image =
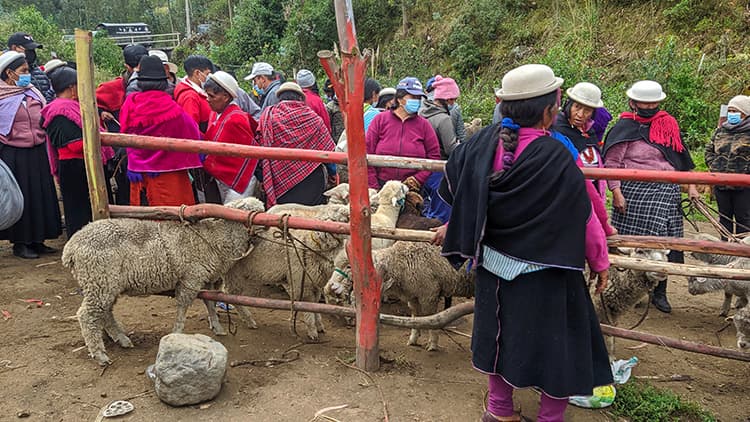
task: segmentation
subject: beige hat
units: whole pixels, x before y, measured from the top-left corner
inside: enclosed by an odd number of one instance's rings
[[[52,71],[63,66],[67,65],[67,62],[63,61],[59,59],[53,59],[44,64],[44,72],[49,75]]]
[[[213,80],[220,86],[224,89],[234,98],[238,98],[239,87],[237,81],[229,74],[223,71],[216,71],[218,72],[211,73],[207,76],[207,80]]]
[[[563,84],[564,80],[555,76],[553,71],[550,67],[540,64],[527,64],[513,69],[505,74],[502,80],[501,87],[495,94],[503,101],[510,100],[520,100],[533,98],[553,92]]]
[[[278,89],[277,91],[277,95],[287,91],[292,91],[297,93],[304,97],[305,95],[302,89],[297,83],[291,82],[284,82],[286,83],[281,84]]]
[[[9,65],[14,61],[20,58],[25,58],[25,54],[14,51],[6,51],[0,55],[0,73],[4,72]]]
[[[639,81],[633,84],[631,88],[626,91],[627,97],[635,101],[649,103],[661,102],[666,98],[666,94],[664,93],[661,85],[657,82],[649,80],[642,80],[644,81]]]
[[[743,95],[739,95],[734,97],[729,101],[728,106],[736,109],[747,116],[750,116],[750,97]]]
[[[156,56],[161,60],[163,64],[167,65],[170,73],[177,74],[178,68],[176,64],[170,62],[168,56],[164,51],[160,50],[149,50],[148,54],[151,56]]]
[[[605,106],[601,99],[601,90],[594,84],[586,82],[582,82],[566,90],[567,96],[572,100],[582,105],[594,108],[600,108]]]
[[[382,89],[381,89],[379,93],[379,97],[385,96],[387,95],[391,95],[395,96],[396,94],[396,89],[391,87],[386,87]]]

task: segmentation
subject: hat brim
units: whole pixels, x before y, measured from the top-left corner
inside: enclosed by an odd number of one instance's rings
[[[168,66],[169,72],[176,74],[178,71],[178,67],[176,64],[169,62],[163,62],[164,64]]]
[[[409,94],[422,97],[427,97],[425,93],[423,91],[414,89],[402,89],[405,91]]]
[[[168,80],[168,78],[166,75],[162,77],[142,76],[139,75],[136,79],[138,81],[157,81]]]
[[[566,92],[567,96],[573,101],[582,105],[594,108],[600,108],[604,107],[604,102],[600,99],[596,102],[590,101],[577,96],[573,93],[571,93],[569,88]]]
[[[272,76],[272,74],[260,73],[251,73],[251,74],[245,77],[244,76],[244,80],[249,81],[254,79],[255,77],[260,76]]]
[[[498,89],[496,92],[496,96],[502,100],[509,100],[507,101],[528,99],[538,97],[552,92],[559,88],[564,82],[563,78],[555,77],[555,81],[544,87],[532,91],[520,92],[505,93],[502,88]]]
[[[218,78],[212,77],[211,80],[215,82],[220,86],[234,99],[235,99],[239,96],[238,95],[236,91],[229,87],[222,81]]]
[[[43,49],[43,45],[35,42],[28,42],[30,43],[23,44],[24,49],[30,50],[37,49]]]
[[[658,99],[651,98],[647,98],[639,97],[633,93],[632,88],[626,91],[626,96],[630,99],[634,101],[646,103],[655,103],[663,101],[668,96],[663,92],[662,92]]]

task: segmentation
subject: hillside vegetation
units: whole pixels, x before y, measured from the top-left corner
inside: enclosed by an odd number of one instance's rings
[[[749,82],[747,41],[750,30],[750,10],[746,2],[726,0],[633,1],[623,0],[605,1],[589,0],[569,1],[475,0],[471,2],[439,0],[354,0],[354,7],[360,46],[376,51],[373,73],[383,83],[392,84],[405,75],[414,75],[424,80],[436,72],[457,78],[463,91],[460,101],[467,116],[489,120],[494,103],[493,92],[505,71],[522,63],[537,62],[548,64],[570,85],[586,79],[601,86],[607,107],[615,114],[626,109],[625,89],[636,80],[650,78],[662,83],[669,97],[663,106],[677,117],[694,149],[706,141],[715,125],[720,104],[744,91]],[[209,56],[223,68],[243,77],[255,59],[269,61],[288,75],[304,66],[324,77],[315,55],[318,50],[332,48],[336,38],[335,19],[331,0],[240,0],[223,2],[191,1],[193,23],[211,22],[210,32],[193,38],[173,53],[175,63],[195,51]],[[155,32],[184,31],[184,9],[180,1],[132,0],[93,2],[86,0],[32,1],[33,6],[15,9],[17,2],[0,1],[0,37],[16,30],[27,30],[50,47],[40,52],[43,61],[52,49],[69,59],[73,59],[72,45],[64,45],[60,36],[77,25],[89,28],[102,21],[146,21]],[[105,39],[98,39],[95,58],[100,68],[100,80],[119,71],[118,51]]]

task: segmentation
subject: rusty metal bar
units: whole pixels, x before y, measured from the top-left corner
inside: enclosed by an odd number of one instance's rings
[[[198,294],[199,298],[215,301],[222,301],[226,303],[270,309],[293,310],[350,317],[356,316],[356,312],[353,308],[317,303],[295,301],[271,299],[230,295],[214,291],[202,291]],[[750,362],[750,354],[734,350],[647,333],[630,330],[601,324],[602,333],[606,335],[649,343],[686,351],[729,359]],[[465,302],[432,315],[420,317],[404,317],[384,314],[380,314],[380,323],[403,328],[430,329],[441,329],[456,320],[466,315],[473,313],[474,302]]]
[[[284,160],[326,162],[344,164],[349,161],[346,153],[309,150],[261,147],[224,143],[219,143],[172,138],[163,138],[137,135],[102,133],[101,137],[103,145],[201,153]],[[583,168],[582,171],[586,177],[592,179],[631,180],[670,183],[739,186],[750,186],[750,175],[742,174],[695,172],[661,171],[626,169],[592,168]],[[374,167],[386,167],[438,171],[444,171],[445,161],[391,156],[367,155],[367,165]],[[319,56],[327,71],[333,58],[331,52],[320,52]],[[325,57],[320,55],[326,53]]]

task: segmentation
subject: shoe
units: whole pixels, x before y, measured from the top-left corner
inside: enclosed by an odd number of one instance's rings
[[[28,245],[23,243],[17,243],[13,245],[13,252],[14,256],[24,259],[38,259],[39,255]]]
[[[652,299],[652,303],[656,309],[664,313],[671,313],[672,308],[667,299],[666,295],[660,295],[654,294]]]
[[[57,250],[48,246],[47,246],[42,242],[36,242],[31,244],[31,249],[32,249],[38,254],[50,254],[55,253],[58,251]]]
[[[671,313],[672,308],[667,299],[666,289],[667,285],[667,280],[663,280],[658,283],[654,290],[653,295],[651,302],[658,310],[664,313]]]

